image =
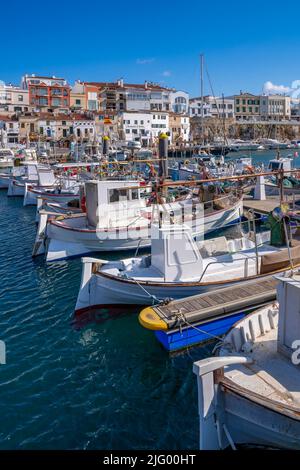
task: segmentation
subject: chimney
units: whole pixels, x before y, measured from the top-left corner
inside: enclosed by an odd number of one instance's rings
[[[119,87],[123,87],[124,86],[124,82],[123,78],[119,79],[118,79],[117,83]]]

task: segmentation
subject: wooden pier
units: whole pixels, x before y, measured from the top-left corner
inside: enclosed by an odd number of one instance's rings
[[[280,206],[280,200],[279,196],[268,196],[266,200],[256,200],[249,196],[245,196],[243,200],[243,206],[245,211],[253,210],[256,214],[257,213],[264,215],[268,214],[276,208]],[[295,201],[295,197],[286,195],[284,198],[284,203],[288,203],[291,209],[294,207]],[[300,200],[300,195],[296,195],[296,199]]]
[[[271,302],[276,299],[276,291],[277,281],[271,276],[263,280],[253,281],[224,288],[182,299],[171,301],[170,303],[146,308],[140,314],[139,319],[142,325],[149,329],[167,331],[178,329],[188,324],[200,324],[209,320],[226,316],[231,315],[236,312],[246,311],[252,308]]]

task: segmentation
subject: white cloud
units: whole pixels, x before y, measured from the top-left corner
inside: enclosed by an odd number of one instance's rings
[[[137,64],[142,65],[153,63],[155,60],[155,58],[138,58],[136,61]]]
[[[171,75],[171,71],[167,70],[166,70],[161,74],[165,77],[170,77]]]
[[[277,94],[290,94],[293,90],[293,86],[292,88],[287,86],[281,85],[277,85],[271,82],[272,81],[267,81],[266,83],[265,81],[263,88],[263,92],[268,95]]]

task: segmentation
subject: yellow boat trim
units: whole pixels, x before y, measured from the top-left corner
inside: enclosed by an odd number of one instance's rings
[[[142,310],[139,315],[139,321],[142,326],[147,329],[154,330],[162,330],[164,331],[168,329],[168,327],[167,323],[160,318],[158,314],[154,311],[152,307],[147,307]]]

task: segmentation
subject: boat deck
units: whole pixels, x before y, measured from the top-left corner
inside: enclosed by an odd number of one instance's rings
[[[190,323],[200,322],[209,318],[227,315],[272,301],[276,299],[276,291],[277,281],[270,276],[269,278],[257,281],[252,281],[246,284],[241,284],[220,289],[190,297],[179,300],[172,301],[165,305],[158,305],[151,308],[168,326],[169,329],[178,327],[180,315],[183,315],[186,320]]]
[[[256,338],[250,353],[246,354],[252,361],[252,363],[232,366],[225,369],[225,378],[228,379],[237,386],[242,388],[246,393],[251,392],[262,398],[269,399],[276,403],[290,407],[294,407],[298,409],[297,419],[299,419],[300,395],[300,378],[297,367],[292,363],[291,359],[277,352],[277,340],[278,328],[272,328],[263,335]],[[278,408],[279,411],[283,411],[283,408]]]

